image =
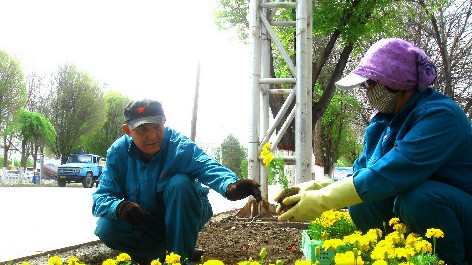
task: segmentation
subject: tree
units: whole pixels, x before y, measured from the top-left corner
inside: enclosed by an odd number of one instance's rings
[[[116,139],[120,137],[123,133],[121,126],[124,122],[123,110],[130,101],[128,97],[116,92],[107,92],[104,97],[106,104],[106,114],[105,121],[101,128],[97,129],[93,134],[88,135],[84,142],[84,147],[92,153],[105,157],[107,150]]]
[[[421,47],[431,56],[437,67],[438,71],[438,78],[434,87],[456,101],[464,110],[472,121],[472,43],[470,40],[472,32],[472,4],[470,0],[457,0],[449,1],[445,0],[431,1],[416,0],[411,2],[411,10],[408,22],[403,24],[403,28],[407,33],[409,40]]]
[[[8,159],[8,152],[13,143],[13,135],[15,130],[9,127],[14,125],[14,118],[18,111],[25,105],[26,99],[26,89],[23,71],[18,61],[12,58],[4,51],[0,50],[0,135],[2,135],[4,152],[4,167],[7,167]]]
[[[30,154],[35,158],[37,158],[39,149],[42,153],[45,145],[52,145],[56,137],[56,132],[49,120],[41,114],[35,112],[31,112],[26,110],[22,110],[19,117],[20,137],[22,142],[21,161],[21,166],[25,169],[27,160]],[[34,167],[36,167],[36,159],[34,159]]]
[[[57,133],[57,137],[53,147],[53,151],[56,156],[61,158],[61,162],[65,163],[69,154],[75,152],[86,151],[83,145],[83,141],[88,135],[92,134],[102,126],[105,118],[105,104],[102,91],[100,87],[87,73],[78,71],[76,67],[72,65],[62,65],[59,69],[54,78],[55,84],[55,90],[52,91],[52,100],[50,108],[54,110],[51,115],[50,119]]]
[[[240,167],[241,171],[240,177],[243,178],[248,178],[248,159],[245,157],[241,162],[241,163]]]
[[[224,140],[221,146],[222,152],[222,156],[221,160],[223,165],[231,170],[239,176],[241,175],[241,165],[242,161],[246,159],[246,152],[244,148],[240,144],[238,140],[230,133]]]
[[[11,150],[19,151],[16,140],[18,135],[18,125],[17,118],[15,118],[11,121],[8,121],[4,130],[2,130],[3,150],[3,156],[4,162],[3,167],[6,168],[8,167],[8,163],[9,159],[8,152]]]
[[[337,91],[327,109],[318,123],[319,127],[317,127],[320,136],[318,148],[323,149],[318,152],[324,155],[319,161],[323,161],[320,165],[324,167],[324,173],[329,174],[334,167],[336,162],[342,157],[344,161],[349,161],[351,165],[356,157],[350,154],[359,155],[362,150],[362,146],[359,144],[362,140],[355,131],[356,129],[356,120],[359,107],[357,100],[345,91]],[[319,85],[317,85],[315,90],[321,89]]]

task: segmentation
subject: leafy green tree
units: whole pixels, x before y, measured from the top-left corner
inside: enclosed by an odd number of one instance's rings
[[[332,170],[336,163],[341,157],[351,163],[353,162],[356,157],[349,156],[348,154],[352,154],[359,155],[363,147],[359,144],[362,140],[355,132],[354,121],[357,117],[356,112],[359,108],[357,100],[343,91],[338,91],[334,96],[330,104],[321,119],[321,138],[319,144],[323,150],[322,152],[324,155],[321,160],[326,174]]]
[[[55,89],[51,98],[51,109],[55,110],[51,115],[50,119],[57,133],[57,137],[52,149],[53,153],[61,159],[61,163],[65,163],[68,155],[74,152],[88,152],[83,145],[83,141],[89,135],[100,129],[104,122],[106,114],[105,103],[101,87],[86,73],[79,71],[74,65],[62,65],[59,69],[54,78],[55,84]]]
[[[241,167],[241,172],[240,177],[243,178],[248,178],[248,160],[249,159],[245,158],[241,161],[240,169]]]
[[[19,151],[16,140],[18,136],[18,122],[16,117],[19,115],[15,115],[15,117],[12,121],[8,121],[6,124],[6,128],[1,131],[1,134],[3,142],[3,154],[4,162],[3,167],[7,168],[8,166],[8,162],[9,158],[8,153],[11,150]]]
[[[222,156],[221,160],[223,165],[230,169],[234,172],[239,176],[241,175],[241,162],[246,159],[246,152],[237,139],[230,133],[224,140],[221,146],[222,152]]]
[[[45,145],[51,145],[54,143],[56,136],[56,132],[50,121],[41,114],[35,112],[31,112],[26,110],[21,110],[19,118],[19,125],[20,137],[22,142],[21,161],[21,166],[26,167],[27,160],[30,154],[35,158],[37,158],[38,150],[43,150]],[[34,159],[34,166],[36,166],[36,159]]]
[[[104,96],[106,103],[106,114],[105,121],[102,127],[96,130],[86,138],[84,142],[84,146],[92,153],[105,157],[107,150],[116,139],[120,137],[123,133],[121,126],[124,122],[123,110],[130,101],[128,97],[116,92],[107,92]]]
[[[26,100],[26,88],[23,71],[19,62],[11,57],[4,51],[0,50],[0,129],[4,130],[7,122],[13,120],[15,113],[25,106]]]
[[[14,126],[14,119],[19,110],[25,106],[26,102],[26,86],[24,80],[24,74],[19,62],[11,57],[4,51],[0,50],[0,134],[3,139],[3,147],[4,167],[7,167],[8,159],[8,152],[13,145],[14,135],[15,131]]]

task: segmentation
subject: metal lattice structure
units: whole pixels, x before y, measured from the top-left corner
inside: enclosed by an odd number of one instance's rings
[[[267,174],[259,157],[262,147],[272,137],[276,138],[271,144],[272,149],[277,145],[292,121],[295,119],[295,151],[294,156],[285,158],[295,164],[295,183],[311,180],[312,136],[312,91],[311,87],[312,47],[312,2],[308,0],[298,0],[294,2],[287,2],[263,0],[251,0],[249,10],[250,28],[252,36],[253,53],[252,84],[252,114],[250,128],[250,135],[248,155],[248,165],[249,177],[259,182],[261,186],[263,199],[267,200],[268,194]],[[270,76],[270,48],[272,44],[277,48],[278,52],[283,58],[292,74],[292,78],[276,78]],[[292,61],[275,32],[273,27],[295,27],[296,33],[296,50],[295,63]],[[286,95],[284,103],[271,124],[269,124],[269,96],[272,93],[282,94]],[[296,9],[296,21],[278,21],[274,20],[277,10],[283,8]],[[293,89],[269,89],[270,84],[291,84]],[[281,128],[276,134],[276,129],[280,124]],[[295,100],[294,108],[289,108]],[[289,117],[283,120],[285,116]]]

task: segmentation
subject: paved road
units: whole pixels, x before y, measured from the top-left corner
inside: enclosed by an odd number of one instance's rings
[[[94,241],[99,239],[93,234],[96,220],[91,214],[91,208],[92,202],[91,195],[96,188],[86,189],[79,187],[0,187],[0,262],[37,254],[43,252]],[[210,191],[209,198],[215,214],[234,209],[239,209],[245,205],[246,200],[232,202],[225,199],[215,191]],[[269,201],[271,193],[269,188]]]

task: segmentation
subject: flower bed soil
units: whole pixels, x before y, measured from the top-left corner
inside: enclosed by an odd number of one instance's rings
[[[204,260],[217,259],[222,261],[226,264],[236,264],[240,261],[248,260],[250,257],[254,260],[259,260],[259,254],[261,249],[265,247],[267,251],[265,264],[273,263],[277,260],[283,260],[285,265],[292,265],[297,260],[303,259],[303,254],[301,250],[301,234],[303,230],[307,228],[307,224],[299,223],[279,223],[272,219],[258,220],[257,218],[251,221],[235,217],[238,211],[234,210],[213,216],[200,233],[197,243],[197,247],[205,250]],[[101,265],[103,261],[109,258],[115,258],[120,252],[110,249],[98,241],[77,246],[35,255],[30,257],[16,260],[11,263],[3,263],[6,264],[19,264],[22,262],[28,262],[33,265],[46,265],[49,257],[56,255],[60,257],[65,265],[68,258],[73,256],[77,257],[82,263],[93,265]]]
[[[226,264],[236,264],[241,261],[252,259],[258,261],[260,250],[265,247],[267,252],[265,260],[265,264],[274,263],[278,260],[282,260],[287,265],[293,265],[296,260],[303,260],[303,255],[301,248],[301,232],[309,226],[305,223],[280,223],[273,220],[256,220],[250,221],[236,217],[236,211],[223,214],[222,216],[215,216],[209,221],[200,234],[197,243],[197,247],[207,250],[204,257],[205,260],[214,259],[222,260]]]

